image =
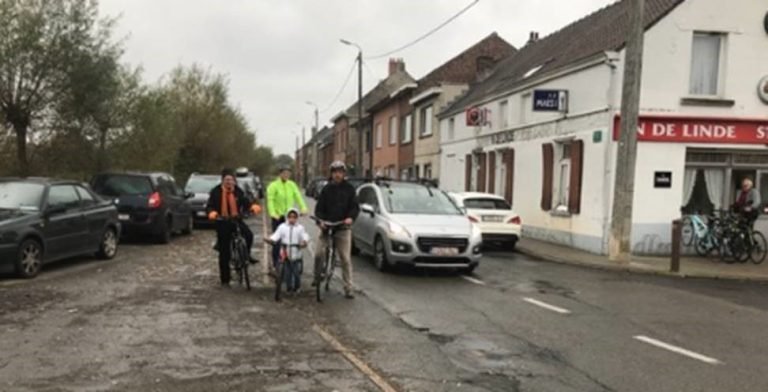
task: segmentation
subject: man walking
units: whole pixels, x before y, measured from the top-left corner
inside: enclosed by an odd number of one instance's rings
[[[271,220],[271,227],[273,234],[281,223],[285,222],[285,218],[289,210],[298,206],[302,214],[306,214],[307,208],[296,183],[290,179],[291,173],[290,167],[286,166],[280,168],[279,178],[272,182],[267,189],[267,207]],[[279,261],[280,253],[280,243],[276,243],[272,250],[273,267]]]

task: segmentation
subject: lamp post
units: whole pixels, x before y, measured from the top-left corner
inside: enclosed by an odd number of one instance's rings
[[[361,173],[355,173],[359,175],[365,175],[362,173],[363,161],[363,146],[364,130],[362,125],[363,117],[362,82],[362,72],[363,62],[362,49],[358,44],[344,39],[340,39],[340,42],[345,45],[352,46],[358,49],[357,64],[358,62],[358,115],[357,126],[359,135],[358,150],[358,157],[356,165]],[[370,149],[369,156],[369,169],[372,174],[373,166],[373,149]]]
[[[319,109],[317,105],[314,102],[310,101],[306,101],[306,104],[314,107],[315,130],[315,132],[320,129],[319,128]]]

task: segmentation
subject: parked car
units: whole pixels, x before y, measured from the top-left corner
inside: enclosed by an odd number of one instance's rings
[[[0,180],[0,270],[7,272],[15,271],[20,277],[31,278],[38,274],[43,264],[79,255],[94,254],[103,259],[112,259],[117,253],[121,228],[116,207],[109,201],[101,199],[82,184],[71,181],[61,181],[45,179],[15,179],[5,178]]]
[[[398,263],[417,267],[458,269],[470,274],[478,265],[481,257],[482,239],[479,228],[469,220],[449,196],[444,192],[426,184],[392,181],[377,181],[364,184],[358,188],[358,198],[361,205],[361,212],[353,226],[353,246],[356,251],[360,250],[373,255],[376,267],[383,271]]]
[[[368,182],[368,179],[361,177],[348,177],[346,180],[356,189],[358,188],[365,183]]]
[[[119,217],[125,234],[148,235],[153,237],[160,243],[169,243],[173,233],[192,234],[194,224],[191,205],[189,201],[193,194],[182,192],[171,175],[163,173],[124,172],[126,173],[104,173],[96,175],[91,182],[92,189],[100,195],[113,200],[118,209]]]
[[[307,188],[305,192],[307,196],[317,199],[319,197],[320,193],[325,186],[328,182],[328,180],[324,178],[319,178],[311,181]]]
[[[475,223],[481,230],[484,244],[493,244],[505,246],[509,249],[513,249],[521,236],[522,224],[520,216],[512,210],[511,205],[502,197],[493,194],[483,193],[458,193],[452,195],[458,204],[466,213],[471,221]]]
[[[194,195],[189,200],[190,205],[194,218],[194,224],[197,225],[209,224],[206,209],[207,202],[209,198],[210,193],[213,188],[220,184],[221,180],[219,175],[210,175],[193,173],[188,180],[185,186],[185,192]]]

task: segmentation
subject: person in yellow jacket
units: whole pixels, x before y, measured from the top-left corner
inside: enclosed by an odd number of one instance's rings
[[[279,178],[272,182],[267,189],[267,210],[271,218],[271,224],[272,232],[276,231],[280,224],[284,222],[288,211],[297,206],[303,215],[307,213],[307,206],[296,183],[290,179],[291,173],[291,168],[286,166],[280,168]],[[277,244],[273,247],[272,258],[274,264],[279,260],[280,245]]]

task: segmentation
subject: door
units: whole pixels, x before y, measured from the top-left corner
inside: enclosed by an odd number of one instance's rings
[[[98,250],[102,237],[104,228],[106,227],[110,214],[110,209],[101,206],[92,193],[84,187],[77,185],[75,188],[81,200],[81,206],[87,227],[86,241],[85,245],[89,250],[94,251]]]
[[[170,213],[172,220],[172,231],[176,231],[182,229],[186,224],[189,214],[184,214],[183,211],[184,203],[183,193],[179,191],[172,178],[167,175],[161,175],[158,179],[158,190],[164,203],[166,203],[169,215]]]
[[[354,226],[353,235],[357,244],[361,245],[368,249],[372,249],[373,243],[373,236],[375,232],[375,217],[371,217],[371,215],[365,212],[361,211],[357,218]],[[376,210],[378,210],[378,203],[375,189],[371,186],[365,186],[360,188],[358,195],[358,200],[361,205],[365,204],[370,205]]]
[[[73,185],[56,185],[50,187],[47,199],[46,210],[47,215],[43,231],[45,236],[46,248],[46,260],[58,259],[83,253],[87,248],[88,226],[80,203],[80,199]]]

